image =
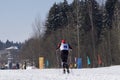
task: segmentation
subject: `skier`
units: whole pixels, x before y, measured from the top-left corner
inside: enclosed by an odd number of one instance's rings
[[[68,59],[69,50],[71,49],[72,51],[72,46],[71,48],[70,44],[66,43],[66,41],[64,39],[60,41],[62,42],[59,44],[58,45],[56,49],[56,50],[60,49],[61,55],[60,53],[62,62],[63,71],[65,74],[66,70],[64,69],[67,69],[67,72],[70,73],[69,70],[69,66],[67,61]]]

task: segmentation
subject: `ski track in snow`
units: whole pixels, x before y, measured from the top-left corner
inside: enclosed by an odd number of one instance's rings
[[[0,80],[120,80],[120,66],[111,66],[113,67],[109,67],[95,68],[91,68],[75,69],[70,69],[70,74],[63,74],[62,69],[36,69],[20,70],[22,69],[18,70],[0,70]]]

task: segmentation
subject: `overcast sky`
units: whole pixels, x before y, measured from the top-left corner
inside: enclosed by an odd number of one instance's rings
[[[47,15],[50,8],[53,4],[53,3],[58,2],[56,3],[61,2],[65,0],[0,0],[0,40],[4,42],[8,39],[8,40],[16,42],[23,42],[29,38],[30,38],[33,33],[33,29],[32,25],[34,22],[36,17],[40,15],[41,21],[44,21]],[[69,4],[70,3],[74,0],[68,0]]]

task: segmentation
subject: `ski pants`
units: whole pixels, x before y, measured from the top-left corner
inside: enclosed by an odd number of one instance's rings
[[[63,68],[67,68],[68,70],[69,67],[67,62],[68,58],[68,50],[62,50],[61,53],[61,59],[63,63],[63,66],[62,64]]]

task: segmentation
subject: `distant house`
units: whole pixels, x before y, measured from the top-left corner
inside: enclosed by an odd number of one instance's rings
[[[18,61],[19,57],[18,52],[18,48],[16,46],[12,46],[10,47],[9,47],[3,50],[0,50],[0,68],[7,64],[9,64],[11,62],[12,63],[16,63]]]

